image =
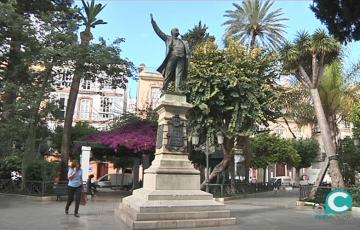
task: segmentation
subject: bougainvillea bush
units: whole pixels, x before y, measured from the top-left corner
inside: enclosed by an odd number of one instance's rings
[[[138,121],[136,122],[127,124],[121,127],[117,128],[110,131],[101,132],[88,136],[85,140],[92,143],[99,144],[109,147],[115,150],[122,148],[126,148],[134,153],[149,152],[155,152],[156,140],[156,127],[154,124],[147,121]]]

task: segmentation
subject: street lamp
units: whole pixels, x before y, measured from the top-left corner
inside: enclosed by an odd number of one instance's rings
[[[199,135],[196,130],[192,135],[192,144],[194,145],[194,149],[197,151],[202,151],[206,156],[206,177],[205,182],[206,188],[206,192],[209,192],[209,185],[208,187],[209,181],[209,155],[214,152],[215,152],[215,146],[210,146],[210,142],[209,137],[210,136],[206,135],[206,139],[205,143],[199,146]],[[217,138],[217,142],[219,145],[223,144],[224,140],[224,136],[223,135],[220,131],[216,133]]]
[[[359,141],[360,143],[359,139],[355,138],[354,140],[354,144],[355,146],[359,146]]]

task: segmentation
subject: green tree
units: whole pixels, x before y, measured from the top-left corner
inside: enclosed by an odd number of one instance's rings
[[[241,5],[234,3],[235,10],[226,10],[224,17],[230,18],[222,24],[227,26],[225,37],[226,41],[230,36],[240,40],[244,45],[248,45],[251,49],[260,44],[264,47],[279,48],[285,40],[284,36],[285,32],[285,25],[281,23],[288,19],[282,18],[283,13],[280,8],[274,11],[269,11],[273,4],[273,2],[269,0],[264,1],[256,0],[243,0]]]
[[[269,165],[273,164],[277,164],[298,165],[301,159],[295,148],[292,146],[290,141],[279,137],[275,135],[266,133],[262,133],[255,136],[251,141],[251,150],[253,154],[253,166],[257,168],[263,168],[263,178],[266,178],[266,169]]]
[[[284,90],[284,95],[283,93],[284,101],[283,105],[284,107],[283,118],[287,126],[293,137],[293,138],[297,138],[297,137],[292,130],[289,124],[288,119],[290,119],[296,123],[298,127],[302,127],[308,125],[313,129],[317,123],[315,114],[314,110],[309,93],[306,89],[303,88],[301,84],[295,83],[297,84],[292,85]]]
[[[302,168],[306,168],[310,167],[312,163],[316,158],[319,154],[320,148],[318,141],[314,139],[294,139],[290,142],[295,150],[300,157],[300,161],[296,164],[291,165],[296,168],[296,172],[295,181],[296,185],[299,185],[300,177],[300,169]]]
[[[329,33],[336,37],[339,41],[344,42],[351,42],[352,40],[356,41],[360,39],[360,26],[359,22],[360,18],[360,2],[352,0],[341,0],[343,1],[335,0],[314,0],[312,5],[310,7],[315,14],[318,19],[328,27]]]
[[[76,41],[75,29],[76,31],[76,25],[74,20],[67,20],[73,16],[73,10],[70,8],[71,0],[66,3],[62,2],[44,0],[38,1],[9,1],[0,1],[1,18],[0,29],[2,32],[0,37],[1,47],[9,47],[9,49],[3,49],[0,55],[0,72],[3,82],[2,86],[4,92],[1,96],[2,108],[2,112],[0,118],[0,130],[9,135],[1,141],[1,145],[5,147],[0,150],[12,153],[14,144],[24,150],[22,161],[22,172],[25,176],[27,166],[36,159],[41,139],[46,132],[44,133],[45,122],[42,118],[47,117],[51,111],[51,103],[47,103],[48,105],[44,107],[44,101],[52,90],[51,85],[54,81],[55,74],[53,72],[55,65],[61,65],[66,58],[63,57],[69,48]]]
[[[353,124],[353,137],[357,139],[358,141],[360,138],[360,104],[358,101],[354,106],[350,114],[350,120]]]
[[[82,72],[86,69],[84,60],[87,55],[87,48],[92,40],[93,36],[91,32],[91,28],[95,28],[97,25],[106,24],[103,20],[97,18],[98,14],[106,7],[101,4],[95,4],[95,0],[91,0],[90,4],[82,0],[83,8],[84,6],[85,15],[80,11],[80,17],[85,28],[80,34],[81,42],[79,51],[81,56],[76,65],[68,100],[66,109],[61,149],[63,170],[65,170],[69,160],[70,144],[71,130],[76,102],[77,96],[79,91],[80,83],[82,77]]]
[[[2,80],[3,92],[1,96],[2,112],[0,117],[2,121],[6,122],[6,119],[11,117],[16,108],[15,101],[18,96],[17,93],[23,84],[31,81],[31,77],[28,71],[34,60],[32,55],[37,54],[39,50],[42,46],[40,37],[47,34],[40,34],[38,30],[46,31],[47,27],[42,27],[44,18],[51,16],[53,20],[53,26],[61,29],[66,28],[64,21],[60,24],[56,17],[57,15],[62,17],[63,13],[68,14],[68,18],[73,17],[73,12],[69,8],[73,1],[39,0],[40,1],[14,0],[2,0],[0,3],[0,41],[1,47],[10,47],[7,49],[2,49],[0,56],[0,74],[2,74]],[[36,28],[35,23],[39,23],[40,28]]]
[[[332,136],[333,141],[337,144],[338,128],[339,122],[348,122],[351,109],[352,109],[355,103],[359,98],[358,93],[359,86],[353,81],[358,72],[358,68],[356,65],[346,73],[339,59],[325,67],[324,75],[319,86],[319,93]],[[286,112],[284,116],[293,120],[300,126],[308,125],[309,124],[314,128],[317,124],[317,122],[309,91],[297,82],[292,86],[285,90],[285,102],[284,104]]]
[[[216,132],[221,131],[224,135],[224,143],[222,146],[224,158],[214,169],[210,176],[210,181],[221,172],[227,169],[233,160],[233,150],[238,144],[239,138],[252,129],[258,123],[260,124],[276,118],[278,114],[278,92],[275,86],[275,81],[278,75],[277,62],[277,56],[260,49],[253,49],[250,53],[245,47],[240,45],[236,42],[230,40],[229,45],[226,49],[220,50],[213,42],[207,42],[201,45],[195,50],[193,58],[190,64],[189,76],[187,80],[186,87],[189,100],[194,106],[189,115],[190,126],[204,136],[209,136],[211,142],[214,141]]]
[[[197,46],[201,43],[208,41],[215,41],[215,37],[211,35],[207,32],[208,27],[204,24],[200,23],[202,22],[200,20],[197,26],[196,24],[193,29],[188,30],[181,38],[187,41],[188,41],[190,49],[192,52],[194,50],[196,46]]]
[[[288,43],[284,46],[282,54],[283,54],[284,68],[296,77],[310,93],[321,134],[324,145],[325,151],[329,159],[330,173],[333,187],[343,188],[344,184],[338,162],[335,156],[336,152],[335,144],[332,140],[329,126],[320,97],[318,87],[324,75],[325,65],[333,62],[338,57],[340,50],[340,44],[333,38],[328,35],[323,31],[317,30],[312,36],[304,32],[299,34],[293,43]],[[321,183],[322,176],[319,176],[315,185],[317,186]],[[324,166],[320,175],[324,175],[326,170]]]
[[[339,162],[341,166],[341,170],[344,177],[345,182],[348,184],[355,184],[355,177],[356,173],[360,172],[360,150],[359,146],[354,144],[354,139],[348,137],[340,141],[338,150]]]

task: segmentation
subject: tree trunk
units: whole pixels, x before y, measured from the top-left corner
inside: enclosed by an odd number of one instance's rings
[[[283,117],[283,118],[288,129],[292,135],[295,140],[297,138],[293,131],[292,130],[289,124],[287,119],[285,118],[287,117]]]
[[[30,163],[34,162],[35,159],[38,154],[38,150],[36,147],[36,134],[37,126],[40,120],[39,114],[39,110],[41,106],[41,104],[45,96],[45,93],[48,86],[49,80],[51,74],[52,66],[51,66],[47,68],[47,70],[44,80],[39,93],[37,97],[35,97],[39,100],[35,101],[29,123],[28,135],[26,141],[24,155],[22,161],[22,175],[24,180],[26,177],[26,169]],[[41,144],[40,142],[39,145]]]
[[[338,132],[336,117],[336,115],[330,115],[328,118],[329,127],[331,135],[331,137],[333,141],[334,145],[335,143],[335,149],[337,145],[337,139],[336,139]]]
[[[311,191],[309,195],[309,198],[313,200],[315,197],[317,189],[320,185],[324,178],[326,173],[329,166],[329,162],[327,159],[326,161],[321,168],[321,169],[317,178],[314,186]]]
[[[267,183],[266,182],[266,168],[263,168],[263,184]]]
[[[255,47],[256,41],[256,35],[257,34],[253,33],[251,39],[250,46],[250,50],[251,50]]]
[[[332,182],[332,187],[340,188],[344,188],[344,183],[336,156],[336,150],[334,142],[332,140],[328,122],[327,121],[323,108],[320,98],[320,96],[317,88],[311,88],[310,91],[313,102],[320,130],[324,148],[329,160],[330,168],[330,174]],[[321,181],[319,181],[319,176],[316,182],[315,187],[320,185]]]
[[[234,143],[234,141],[232,138],[231,140],[225,139],[225,141],[223,145],[222,144],[224,157],[223,159],[219,164],[215,166],[209,177],[209,182],[210,182],[215,178],[222,172],[226,170],[229,166],[229,164],[233,161],[234,155],[233,157],[232,151]],[[206,178],[201,184],[200,189],[204,189],[206,185]]]
[[[234,157],[232,154],[232,158],[228,168],[231,179],[230,178],[231,192],[232,194],[236,193],[235,182],[235,172]]]
[[[295,173],[295,186],[299,186],[300,184],[300,168],[296,168]]]
[[[65,119],[64,124],[64,128],[62,137],[61,152],[62,156],[61,163],[62,170],[61,177],[62,180],[66,180],[66,169],[68,165],[70,151],[71,135],[71,131],[73,119],[74,112],[78,94],[81,79],[81,75],[77,74],[76,71],[73,78],[67,104]]]
[[[243,151],[243,155],[245,159],[245,181],[249,181],[249,171],[252,159],[252,157],[250,151],[250,140],[249,136],[243,136],[239,137],[239,142]]]

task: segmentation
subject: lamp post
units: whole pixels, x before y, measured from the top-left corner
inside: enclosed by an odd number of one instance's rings
[[[359,139],[355,138],[354,140],[354,144],[355,146],[359,146],[359,141],[360,143]]]
[[[202,151],[206,156],[206,176],[205,180],[206,192],[209,192],[209,185],[208,187],[209,181],[209,156],[212,152],[216,151],[214,150],[210,151],[210,148],[215,146],[210,146],[210,142],[209,137],[210,136],[206,135],[206,139],[205,144],[198,146],[199,144],[199,135],[196,130],[192,135],[192,144],[194,145],[194,149],[197,151]],[[219,145],[223,144],[224,140],[224,137],[221,131],[220,131],[216,133],[217,138],[217,142]]]

